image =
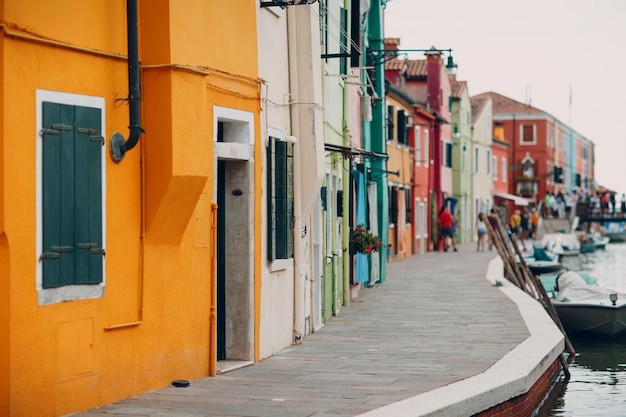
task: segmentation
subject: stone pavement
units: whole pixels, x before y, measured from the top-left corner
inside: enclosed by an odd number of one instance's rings
[[[529,330],[515,303],[497,286],[485,278],[490,261],[497,256],[495,252],[476,252],[474,245],[459,245],[459,252],[433,252],[387,263],[387,281],[372,288],[365,289],[320,330],[304,338],[301,345],[294,345],[259,363],[217,376],[194,380],[188,388],[166,388],[75,415],[79,417],[199,417],[203,416],[220,417],[340,417],[355,416],[417,396],[483,373],[529,338]],[[381,416],[394,414],[379,412]]]

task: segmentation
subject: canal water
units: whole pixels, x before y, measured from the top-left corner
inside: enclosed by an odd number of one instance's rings
[[[626,416],[626,336],[615,340],[576,337],[572,336],[570,339],[577,354],[569,369],[571,375],[569,381],[559,381],[550,397],[539,412],[538,417],[622,417]],[[612,288],[622,293],[626,293],[626,243],[610,243],[605,250],[599,250],[593,253],[564,258],[563,263],[571,270],[584,272],[595,278],[599,285]]]

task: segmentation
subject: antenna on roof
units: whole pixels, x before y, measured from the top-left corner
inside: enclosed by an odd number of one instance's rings
[[[531,92],[531,87],[532,86],[528,85],[526,87],[526,94],[525,101],[528,106],[530,106],[532,101]]]
[[[572,99],[573,101],[572,94],[572,85],[570,81],[569,86],[569,109],[568,107],[569,113],[569,126],[571,129],[572,125]]]

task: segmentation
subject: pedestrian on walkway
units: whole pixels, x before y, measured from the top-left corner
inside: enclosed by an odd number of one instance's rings
[[[512,215],[511,215],[509,223],[509,228],[511,232],[511,234],[514,234],[518,240],[521,240],[522,244],[524,250],[526,250],[525,244],[523,239],[519,239],[520,235],[521,218],[519,209],[516,209]]]
[[[531,213],[530,219],[531,225],[529,236],[532,240],[535,237],[538,229],[539,223],[539,214],[536,208],[533,207]]]
[[[440,212],[439,219],[438,218],[441,229],[440,238],[440,244],[442,239],[444,246],[444,251],[448,250],[446,239],[449,238],[454,251],[457,252],[457,250],[454,238],[454,219],[452,215],[447,206],[444,206]]]
[[[485,214],[481,212],[476,220],[477,242],[477,251],[484,251],[486,245],[487,235],[487,229],[485,223],[481,219]]]

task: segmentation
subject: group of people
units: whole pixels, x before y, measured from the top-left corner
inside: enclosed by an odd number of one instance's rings
[[[539,212],[533,207],[529,213],[526,209],[514,211],[509,220],[508,229],[511,233],[521,240],[522,244],[525,250],[524,239],[532,238],[538,226],[539,220]],[[438,234],[437,247],[443,246],[443,250],[447,252],[450,245],[455,253],[458,251],[455,240],[455,232],[456,222],[454,217],[447,206],[443,206],[440,210],[438,217]],[[487,245],[491,251],[493,244],[488,238],[487,226],[482,219],[485,213],[480,213],[476,220],[475,228],[477,235],[477,251],[484,251]],[[492,229],[498,225],[498,213],[493,207],[487,217]]]
[[[592,193],[582,194],[581,199],[585,202],[588,212],[593,215],[610,216],[614,216],[618,214],[623,217],[626,213],[626,194],[622,193],[621,198],[618,199],[617,193],[613,191],[596,192],[598,191]]]
[[[559,218],[568,217],[571,213],[572,208],[583,205],[590,215],[597,216],[613,216],[618,215],[622,217],[626,215],[626,194],[622,193],[621,198],[615,191],[602,191],[586,192],[582,191],[574,192],[565,192],[560,191],[557,193],[547,192],[543,200],[543,205],[542,216],[545,218]]]
[[[526,250],[524,239],[533,238],[539,225],[539,212],[533,207],[530,212],[526,209],[516,209],[511,215],[507,227],[508,231],[521,241],[524,250]],[[483,220],[484,213],[480,213],[476,220],[477,244],[477,251],[484,251],[486,246],[488,246],[490,251],[494,245],[488,238],[487,233],[487,228]],[[492,208],[487,218],[492,228],[498,227],[498,214],[496,210]]]

